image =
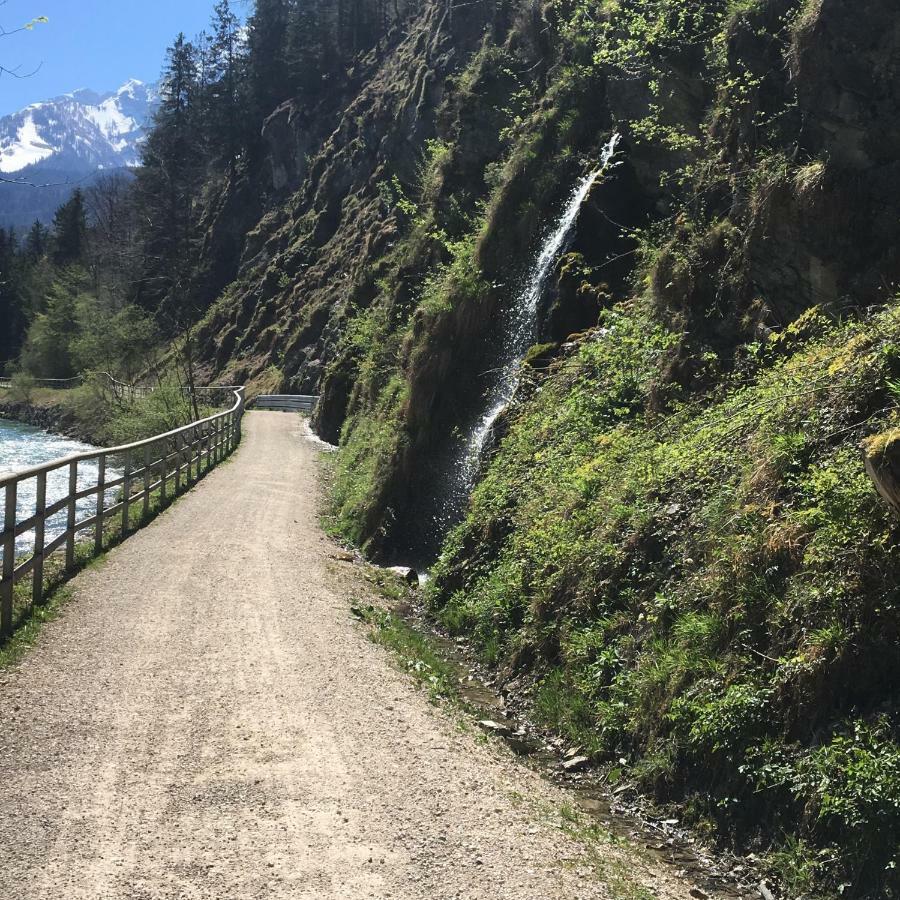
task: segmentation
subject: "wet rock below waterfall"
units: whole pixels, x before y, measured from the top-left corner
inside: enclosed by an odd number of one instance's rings
[[[404,581],[409,585],[415,587],[419,585],[419,577],[418,573],[414,568],[402,566],[390,566],[387,570]]]

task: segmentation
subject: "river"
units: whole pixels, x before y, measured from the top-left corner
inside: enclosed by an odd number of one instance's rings
[[[89,445],[18,422],[0,420],[0,475],[24,469],[76,453],[94,449]],[[34,513],[36,496],[36,479],[28,479],[19,483],[18,496],[18,519],[26,518]],[[49,473],[47,481],[47,505],[59,500],[68,494],[68,466]],[[79,465],[78,482],[80,490],[96,483],[98,467],[92,462],[84,462]],[[46,539],[50,540],[64,530],[66,515],[64,510],[47,522]],[[16,540],[16,553],[31,551],[34,541],[33,531],[22,535]],[[92,513],[95,500],[91,498],[81,502],[78,519],[84,519]]]

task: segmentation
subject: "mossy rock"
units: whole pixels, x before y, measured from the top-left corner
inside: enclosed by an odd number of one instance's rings
[[[879,493],[892,507],[895,511],[900,512],[900,426],[873,436],[865,440],[862,445],[866,469]]]
[[[523,365],[536,369],[544,369],[556,354],[559,348],[557,343],[550,342],[534,345],[528,350],[523,360]]]

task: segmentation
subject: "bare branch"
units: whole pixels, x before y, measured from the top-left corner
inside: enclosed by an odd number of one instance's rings
[[[34,29],[35,25],[41,24],[45,24],[50,20],[45,16],[37,16],[30,21],[19,27],[8,29],[0,24],[0,38],[9,37],[24,31],[30,31]],[[40,70],[42,63],[40,63],[34,70],[27,73],[20,72],[21,66],[17,66],[12,68],[0,64],[0,78],[4,75],[19,79],[31,77]],[[1,0],[0,7],[7,5],[5,0]]]
[[[32,71],[25,73],[18,72],[21,66],[11,69],[0,64],[0,77],[5,75],[19,79],[23,79],[33,77],[43,67],[43,62],[41,62]]]

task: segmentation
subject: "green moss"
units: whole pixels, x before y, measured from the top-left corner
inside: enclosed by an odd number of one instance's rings
[[[900,440],[900,428],[892,428],[880,433],[866,438],[863,442],[863,447],[868,457],[873,458],[882,457],[886,450]]]
[[[401,451],[405,435],[400,414],[406,387],[399,379],[392,379],[380,394],[377,402],[380,414],[348,419],[344,427],[342,450],[335,467],[332,505],[335,530],[356,544],[364,544],[373,537],[373,517],[382,514],[378,488],[387,484],[397,464],[397,457]]]

